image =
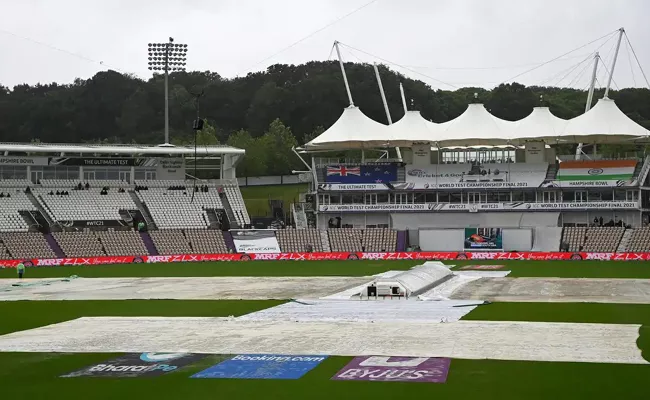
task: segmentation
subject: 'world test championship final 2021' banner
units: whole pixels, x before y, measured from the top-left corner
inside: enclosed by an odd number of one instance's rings
[[[391,252],[379,253],[345,252],[281,253],[268,253],[246,254],[233,253],[215,254],[198,254],[122,256],[53,258],[46,259],[42,258],[0,260],[0,268],[15,268],[17,264],[21,262],[28,267],[81,266],[88,266],[114,264],[150,263],[203,262],[215,262],[219,261],[232,262],[263,261],[321,261],[330,260],[335,261],[376,260],[510,260],[548,261],[555,260],[643,261],[650,261],[650,252],[629,252],[625,253],[605,252],[525,252],[479,251],[451,252],[441,251],[439,252]]]

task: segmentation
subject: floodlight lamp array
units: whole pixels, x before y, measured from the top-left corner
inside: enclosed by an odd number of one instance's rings
[[[187,44],[172,43],[174,42],[172,37],[168,43],[148,43],[148,69],[155,71],[163,71],[167,72],[172,71],[185,71],[186,69]]]

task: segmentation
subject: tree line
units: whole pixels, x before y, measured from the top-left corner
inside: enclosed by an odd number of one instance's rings
[[[208,121],[205,129],[198,134],[198,144],[227,144],[246,149],[247,154],[239,168],[240,176],[281,175],[304,167],[291,151],[291,147],[305,143],[335,122],[348,102],[338,62],[329,61],[292,65],[276,64],[261,72],[251,73],[244,77],[227,79],[214,72],[179,72],[170,74],[170,135],[174,144],[189,144],[195,141],[191,127],[197,113],[195,93],[203,92],[199,105],[200,115]],[[164,88],[162,75],[155,75],[146,81],[133,76],[105,70],[86,80],[78,79],[71,84],[56,84],[18,85],[11,89],[0,85],[0,141],[87,142],[157,144],[164,140]],[[424,117],[435,122],[444,122],[459,116],[476,95],[495,116],[508,120],[518,120],[528,115],[534,106],[547,105],[556,116],[567,119],[585,112],[586,91],[568,88],[525,86],[517,83],[503,84],[491,90],[469,87],[452,91],[435,90],[422,81],[410,79],[382,65],[380,70],[392,119],[397,120],[404,114],[398,83],[403,83],[410,109],[420,110]],[[370,64],[346,63],[346,69],[355,103],[368,117],[386,123],[386,115],[381,101],[373,68]],[[621,110],[638,123],[650,129],[650,89],[623,89],[609,92]],[[598,149],[607,152],[630,150],[626,146],[607,146]],[[601,89],[594,94],[594,104],[603,94]]]

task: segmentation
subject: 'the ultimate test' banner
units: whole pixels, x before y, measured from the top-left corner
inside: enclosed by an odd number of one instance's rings
[[[355,260],[530,260],[546,261],[555,260],[589,260],[612,261],[650,261],[650,253],[576,252],[514,252],[492,251],[469,251],[467,252],[398,252],[376,253],[346,252],[320,253],[268,253],[246,254],[237,253],[233,254],[191,254],[147,256],[115,256],[42,259],[0,260],[0,268],[13,268],[20,262],[29,267],[66,266],[87,266],[111,264],[152,263],[197,262],[205,262],[226,261],[230,262],[243,261],[321,261],[332,260],[336,261]]]

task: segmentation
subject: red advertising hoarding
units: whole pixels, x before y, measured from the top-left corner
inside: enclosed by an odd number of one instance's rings
[[[233,261],[274,261],[293,260],[297,261],[354,260],[496,260],[537,260],[541,261],[558,260],[590,260],[613,261],[650,261],[650,253],[628,253],[564,252],[486,252],[394,252],[378,253],[344,252],[285,253],[231,254],[195,254],[144,256],[112,256],[45,259],[0,260],[0,266],[7,268],[13,268],[21,261],[27,266],[87,266],[111,264],[150,263],[196,262]]]

